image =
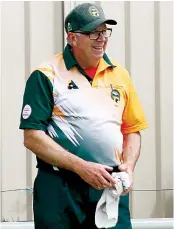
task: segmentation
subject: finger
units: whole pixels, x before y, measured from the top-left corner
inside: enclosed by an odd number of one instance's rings
[[[92,185],[94,188],[99,190],[104,189],[102,182],[101,183],[99,177],[97,180],[96,178]]]
[[[96,185],[93,185],[94,188],[98,190],[104,189],[102,185],[100,184]]]
[[[109,182],[102,176],[101,176],[99,181],[102,187],[104,188],[108,188],[112,186],[110,182]]]
[[[130,188],[124,191],[123,191],[122,195],[125,196],[126,195],[131,191],[132,191],[133,186],[131,184]]]
[[[131,190],[132,189],[129,189],[125,191],[120,195],[123,196],[124,196],[128,194]]]
[[[129,192],[124,192],[120,195],[122,196],[126,196]]]
[[[93,182],[93,186],[95,186],[95,188],[100,189],[98,190],[103,189],[113,186],[101,175],[103,174],[98,174]]]
[[[104,188],[101,186],[97,186],[96,189],[101,190]]]
[[[115,179],[106,171],[103,171],[103,174],[102,174],[105,179],[109,182],[112,184],[110,185],[115,185],[116,183]]]
[[[112,167],[104,165],[102,165],[104,169],[108,171],[112,171],[114,169]]]

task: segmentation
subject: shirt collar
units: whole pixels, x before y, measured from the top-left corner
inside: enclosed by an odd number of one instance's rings
[[[68,71],[74,66],[79,66],[78,62],[77,62],[72,54],[71,50],[71,46],[68,44],[67,44],[64,50],[63,55],[64,60],[65,64],[66,67]],[[116,67],[116,66],[112,64],[112,63],[106,54],[105,52],[104,55],[102,59],[106,63],[105,67],[114,67],[112,68]]]
[[[78,64],[73,55],[72,56],[71,47],[69,44],[67,44],[64,50],[63,55],[64,60],[65,64],[66,67],[68,71],[73,67],[73,66],[78,65]]]
[[[105,52],[103,58],[108,65],[114,68],[116,67],[114,64],[113,65],[106,53]]]

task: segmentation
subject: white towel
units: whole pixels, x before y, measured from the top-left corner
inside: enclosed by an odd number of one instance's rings
[[[120,196],[123,192],[130,188],[130,181],[129,176],[127,172],[117,172],[119,173],[114,172],[113,171],[112,176],[116,181],[116,184],[111,188],[106,188],[103,192],[101,197],[97,204],[96,208],[95,217],[95,223],[98,228],[107,228],[114,227],[116,224],[118,220],[118,208]]]

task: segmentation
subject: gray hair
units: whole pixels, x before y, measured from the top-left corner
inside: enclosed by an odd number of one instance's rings
[[[68,38],[67,36],[66,41],[67,39],[67,45],[68,43],[71,47],[71,42]]]
[[[66,40],[68,45],[69,44],[71,46],[72,46],[71,42],[68,38],[67,36]],[[80,33],[76,33],[77,37],[78,36],[82,35]]]

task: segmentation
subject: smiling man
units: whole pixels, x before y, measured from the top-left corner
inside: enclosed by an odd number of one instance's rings
[[[68,43],[63,52],[43,63],[35,70],[31,74],[26,84],[21,115],[20,129],[24,129],[24,145],[36,155],[38,172],[34,184],[34,215],[35,229],[95,229],[95,213],[96,205],[101,196],[104,189],[114,185],[115,181],[111,175],[112,171],[126,171],[129,175],[131,183],[133,184],[133,172],[140,153],[140,131],[148,127],[142,108],[131,80],[127,71],[116,62],[110,59],[105,52],[108,40],[112,33],[112,29],[107,25],[117,25],[116,20],[106,19],[102,9],[94,4],[84,3],[74,8],[67,16],[65,22]],[[129,190],[120,197],[119,208],[119,215],[117,224],[113,229],[131,229],[129,206]]]

